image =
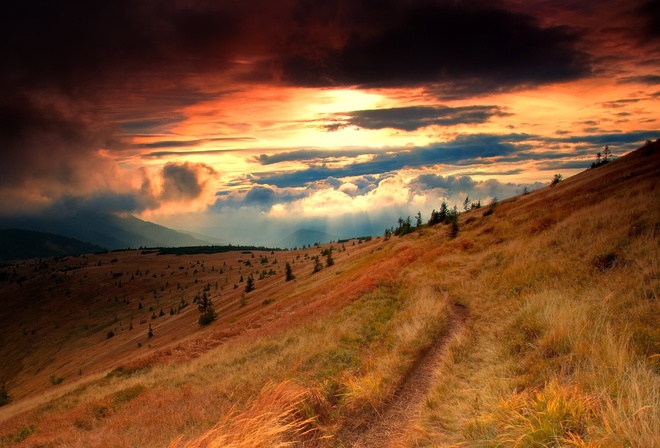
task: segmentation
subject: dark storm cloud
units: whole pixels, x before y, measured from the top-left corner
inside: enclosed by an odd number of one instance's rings
[[[225,68],[231,64],[229,58],[241,50],[247,6],[242,7],[230,2],[175,2],[155,0],[140,2],[125,0],[82,2],[76,0],[15,2],[3,6],[2,32],[3,78],[30,87],[58,88],[73,94],[89,87],[107,83],[114,85],[136,80],[139,74],[149,76],[152,80],[161,76],[177,78],[186,70],[202,71]]]
[[[581,169],[583,170],[588,168],[591,166],[592,160],[587,161],[581,160],[583,161],[578,160],[576,161],[571,161],[559,162],[551,161],[543,162],[537,165],[537,168],[541,170],[551,170],[574,169]]]
[[[603,107],[608,108],[619,108],[624,107],[629,104],[633,104],[637,103],[641,101],[641,99],[637,98],[631,98],[627,99],[622,99],[604,102],[600,103]]]
[[[533,85],[574,79],[587,75],[589,71],[587,57],[576,48],[581,36],[576,31],[561,27],[542,28],[534,18],[479,2],[427,1],[407,2],[386,0],[378,2],[336,2],[337,12],[325,6],[320,12],[312,10],[306,18],[316,21],[344,19],[345,25],[342,45],[335,42],[320,42],[317,51],[310,52],[304,47],[295,53],[296,47],[291,47],[283,62],[283,78],[292,84],[315,85],[401,86],[441,83],[452,84],[453,94],[462,89],[466,95],[475,90],[499,91],[523,85]]]
[[[0,79],[0,188],[33,185],[36,195],[55,197],[75,188],[82,195],[93,191],[87,184],[101,185],[118,165],[98,154],[100,149],[172,149],[177,143],[166,140],[132,148],[120,136],[161,133],[184,119],[180,108],[223,94],[203,87],[207,78],[231,92],[235,81],[311,86],[405,87],[418,86],[439,97],[456,98],[576,79],[590,74],[590,59],[582,50],[586,31],[542,24],[531,15],[507,10],[504,2],[429,0],[404,1],[398,0],[291,0],[271,1],[171,0],[57,1],[5,2],[0,9],[0,52],[2,59]],[[475,136],[473,141],[456,142],[411,150],[403,149],[384,154],[370,149],[335,151],[308,149],[258,157],[263,165],[287,161],[336,160],[370,154],[374,159],[339,170],[321,166],[298,172],[270,176],[285,186],[349,175],[371,175],[401,168],[492,158],[513,153],[514,140]],[[503,111],[486,106],[451,109],[413,108],[350,112],[336,124],[378,129],[385,127],[412,131],[430,124],[481,123]],[[162,171],[164,190],[162,198],[185,199],[201,194],[203,169],[173,164]],[[658,2],[647,2],[639,9],[646,40],[658,37]],[[98,200],[111,208],[142,206],[142,199],[132,202],[115,191],[119,199]],[[149,157],[189,154],[184,151],[153,151]],[[638,82],[657,84],[651,74]],[[183,146],[194,148],[202,141],[190,140]],[[267,174],[258,181],[268,182]]]
[[[660,40],[660,3],[655,0],[648,0],[640,6],[638,10],[640,18],[643,20],[642,32],[642,39],[646,41]]]
[[[522,145],[516,145],[512,144],[528,137],[515,134],[500,136],[479,134],[461,136],[450,142],[409,149],[399,149],[393,152],[383,153],[376,155],[370,161],[354,163],[340,168],[330,168],[326,166],[317,166],[293,172],[266,174],[257,177],[255,183],[275,185],[279,187],[289,187],[298,186],[332,177],[338,178],[385,173],[408,167],[432,166],[440,163],[453,164],[461,162],[492,159],[511,154],[526,147]]]
[[[411,106],[385,109],[362,110],[333,114],[335,121],[324,126],[325,130],[334,131],[349,126],[353,126],[365,129],[380,129],[389,128],[411,131],[432,125],[443,126],[452,126],[460,124],[479,124],[488,121],[491,117],[508,115],[496,106],[472,106],[458,107],[436,106]]]
[[[237,151],[242,151],[238,149],[209,149],[207,150],[189,150],[167,151],[155,151],[140,155],[140,158],[146,159],[153,158],[158,158],[170,156],[181,156],[204,155],[215,155]]]
[[[640,147],[646,140],[658,138],[660,135],[660,131],[654,131],[642,130],[622,133],[604,133],[600,134],[553,138],[546,139],[547,142],[581,143],[595,145],[624,145],[627,147]]]
[[[621,83],[639,83],[649,85],[660,85],[660,75],[650,74],[649,75],[635,76],[621,78],[619,81]]]
[[[251,141],[255,138],[245,137],[223,137],[221,138],[212,138],[188,140],[168,140],[132,145],[133,148],[142,149],[178,148],[181,147],[195,147],[203,144],[222,141],[224,142],[229,141]],[[187,154],[187,152],[182,152],[183,154]],[[157,153],[151,153],[152,155]]]
[[[213,207],[215,210],[225,207],[230,207],[234,208],[241,207],[256,207],[263,210],[269,210],[272,205],[280,203],[289,203],[309,196],[311,189],[303,190],[284,188],[279,188],[267,185],[256,185],[245,191],[231,192],[216,195],[218,196]]]
[[[162,198],[167,201],[186,200],[194,199],[200,196],[204,189],[205,180],[201,178],[205,175],[214,174],[214,170],[209,166],[202,164],[194,164],[186,162],[181,164],[173,163],[169,163],[164,166],[162,172],[163,185]]]
[[[79,211],[83,211],[102,213],[126,212],[130,213],[139,212],[154,207],[156,203],[155,199],[150,196],[143,196],[133,193],[115,194],[107,192],[85,196],[74,196],[68,195],[60,197],[50,208],[48,214],[62,213],[69,214]]]
[[[59,96],[36,98],[28,94],[14,93],[0,97],[0,148],[2,159],[0,163],[0,187],[30,184],[48,184],[53,193],[61,188],[82,188],[86,178],[98,171],[103,163],[89,148],[106,148],[121,144],[112,134],[112,128],[95,123],[93,110],[83,105],[70,104]]]
[[[321,149],[312,148],[308,149],[301,149],[290,151],[281,152],[273,154],[261,154],[253,159],[263,165],[269,165],[284,162],[290,162],[294,161],[298,162],[320,160],[334,159],[336,160],[347,157],[354,157],[362,155],[377,154],[380,150],[367,148],[355,149],[343,149],[339,150],[331,149]]]
[[[419,176],[410,184],[416,186],[418,190],[423,190],[439,188],[447,190],[452,190],[465,191],[473,188],[478,183],[469,176],[445,176],[433,174],[424,174]]]
[[[113,176],[116,168],[112,161],[99,156],[99,150],[123,148],[124,144],[118,136],[123,132],[146,132],[181,119],[179,115],[168,112],[155,118],[133,116],[129,119],[105,110],[107,104],[120,105],[126,100],[126,90],[140,90],[164,84],[167,91],[183,77],[182,72],[205,68],[212,62],[218,68],[228,64],[227,57],[213,58],[214,54],[227,55],[235,29],[233,15],[213,8],[184,7],[179,3],[153,1],[135,2],[126,0],[91,2],[64,0],[55,2],[47,1],[11,2],[2,4],[0,18],[0,53],[3,57],[0,77],[0,187],[15,188],[27,185],[35,196],[57,197],[74,188],[78,194],[92,193]]]
[[[633,131],[635,132],[553,137],[548,138],[527,134],[492,135],[488,134],[462,135],[449,142],[414,148],[399,148],[394,151],[377,153],[370,161],[353,163],[339,168],[320,164],[301,170],[260,175],[251,180],[255,183],[272,185],[280,187],[296,187],[328,179],[372,175],[391,172],[405,168],[428,167],[440,164],[467,166],[473,163],[492,164],[499,162],[516,162],[570,159],[581,156],[591,155],[594,150],[607,144],[622,151],[633,149],[642,145],[646,140],[658,138],[658,132],[650,131]],[[288,161],[313,161],[322,162],[324,157],[336,158],[336,151],[326,151],[310,154],[303,150],[285,153],[284,158]],[[579,168],[588,166],[582,161],[568,160],[561,167],[566,168]],[[579,145],[569,152],[561,151],[561,144]],[[258,159],[273,163],[265,154]],[[357,151],[362,155],[367,151]],[[544,147],[547,151],[538,151]],[[560,167],[558,163],[552,165]]]
[[[125,134],[151,134],[160,130],[168,126],[183,122],[187,118],[179,114],[173,114],[176,115],[166,118],[153,119],[145,120],[144,118],[127,120],[119,124],[121,132]]]

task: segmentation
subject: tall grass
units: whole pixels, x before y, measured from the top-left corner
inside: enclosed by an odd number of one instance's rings
[[[462,297],[473,312],[468,331],[453,340],[448,355],[438,370],[438,380],[421,419],[418,442],[434,445],[502,446],[657,446],[660,435],[660,327],[658,259],[660,211],[649,202],[649,196],[642,193],[656,191],[657,176],[639,179],[634,189],[602,187],[612,193],[599,195],[597,188],[590,197],[579,192],[580,178],[569,184],[566,192],[548,190],[500,206],[500,221],[494,213],[487,229],[476,221],[462,236],[477,241],[469,256],[472,260],[469,272],[442,276],[450,295]],[[533,202],[545,205],[543,209],[534,207],[531,222],[520,211]],[[565,210],[572,203],[579,205],[576,210]],[[517,221],[518,230],[510,226]]]
[[[246,335],[232,339],[192,360],[162,364],[153,358],[142,368],[127,368],[68,393],[36,411],[11,419],[4,425],[6,433],[15,432],[30,422],[35,425],[38,436],[32,435],[24,441],[77,445],[83,439],[85,446],[165,446],[178,436],[183,446],[285,446],[292,443],[305,446],[322,446],[337,427],[352,423],[359,414],[381,411],[425,349],[446,329],[447,317],[446,297],[435,288],[412,284],[404,274],[395,282],[383,281],[353,302],[327,315],[311,319],[297,327],[259,336]]]
[[[277,448],[293,446],[305,446],[305,442],[310,445],[322,438],[314,426],[315,418],[306,418],[301,410],[303,403],[310,398],[310,390],[301,387],[288,380],[277,385],[267,384],[249,408],[240,412],[236,411],[231,411],[226,414],[219,423],[202,435],[184,443],[180,439],[171,444],[170,448]]]

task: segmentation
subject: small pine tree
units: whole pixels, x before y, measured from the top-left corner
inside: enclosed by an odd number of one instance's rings
[[[416,216],[415,215],[416,221],[416,227],[418,227],[418,228],[422,226],[422,216],[420,211],[419,210]]]
[[[295,275],[293,274],[291,266],[289,263],[290,262],[286,262],[285,268],[285,272],[286,280],[287,282],[292,280],[295,279]]]
[[[596,153],[596,161],[591,164],[591,168],[595,168],[608,163],[612,161],[613,157],[612,153],[608,146],[606,145],[603,151],[601,152]]]
[[[3,406],[8,404],[11,402],[11,398],[8,394],[6,387],[6,384],[3,383],[0,387],[0,406]]]
[[[255,281],[251,273],[248,277],[245,288],[245,292],[248,293],[254,290],[255,288]]]
[[[326,266],[329,267],[334,265],[334,260],[332,256],[332,249],[331,249],[327,251],[326,258]]]
[[[153,332],[151,324],[149,324],[147,338],[149,339],[153,337]]]
[[[200,317],[198,323],[203,326],[209,324],[216,318],[216,314],[211,300],[209,295],[204,291],[198,302],[198,310],[200,313]]]
[[[471,208],[471,202],[468,195],[466,197],[463,204],[463,208],[466,212],[470,210]]]
[[[560,174],[555,174],[550,184],[551,186],[555,186],[556,185],[563,180],[563,176]]]
[[[458,235],[459,227],[458,222],[459,212],[456,206],[448,213],[447,221],[450,226],[449,233],[450,238],[454,238]]]
[[[441,204],[440,211],[432,210],[431,217],[428,223],[430,227],[431,226],[441,223],[445,223],[449,212],[449,207],[446,201],[443,201]]]
[[[313,257],[314,261],[313,273],[316,273],[322,270],[323,266],[318,256],[314,256],[316,257]]]

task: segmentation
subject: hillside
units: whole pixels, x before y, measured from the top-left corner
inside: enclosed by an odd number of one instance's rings
[[[405,236],[330,244],[294,251],[242,251],[203,255],[162,255],[132,251],[18,263],[0,270],[0,371],[10,403],[0,408],[0,446],[23,447],[50,446],[92,447],[235,446],[363,447],[408,446],[656,446],[660,436],[660,297],[659,240],[660,143],[656,142],[606,165],[586,171],[552,186],[459,215],[457,236],[453,239],[448,225],[424,226]],[[209,294],[218,317],[209,326],[199,327],[195,297]],[[285,263],[291,266],[296,279],[285,281]],[[244,291],[249,275],[255,280],[255,291]],[[316,256],[324,268],[313,273]]]
[[[5,262],[20,259],[41,258],[56,257],[98,252],[104,250],[102,247],[90,244],[74,239],[48,233],[31,231],[16,229],[0,229],[0,262]]]

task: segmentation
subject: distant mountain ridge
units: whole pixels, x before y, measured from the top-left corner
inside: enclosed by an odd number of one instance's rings
[[[17,229],[0,229],[0,262],[4,262],[21,259],[36,258],[42,258],[75,255],[98,252],[104,250],[100,246],[83,242],[75,239],[49,233]]]
[[[294,232],[279,242],[277,246],[281,248],[288,248],[301,247],[305,245],[311,245],[317,243],[324,243],[337,240],[338,238],[334,235],[325,232],[309,229],[299,229]]]
[[[0,227],[21,229],[60,235],[111,250],[120,249],[146,247],[170,247],[210,245],[209,241],[203,240],[182,232],[178,232],[163,226],[139,219],[131,215],[125,216],[91,212],[80,212],[66,216],[48,217],[38,217],[6,218],[0,222]]]

